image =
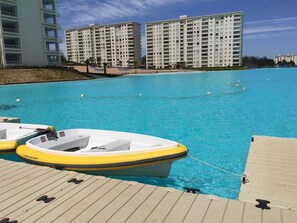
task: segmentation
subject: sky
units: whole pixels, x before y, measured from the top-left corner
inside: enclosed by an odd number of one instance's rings
[[[57,6],[57,8],[61,15],[57,20],[61,26],[60,36],[64,41],[64,28],[70,28],[87,26],[91,24],[105,24],[134,21],[142,24],[142,41],[144,42],[144,26],[146,22],[174,19],[178,18],[180,15],[199,16],[223,13],[237,11],[243,11],[244,15],[244,20],[243,55],[274,58],[272,57],[282,54],[297,54],[297,0],[60,0]],[[145,54],[145,43],[143,45],[142,53]],[[60,44],[64,52],[64,44]]]

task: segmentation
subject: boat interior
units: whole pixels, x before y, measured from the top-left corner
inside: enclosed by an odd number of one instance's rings
[[[55,134],[49,133],[43,135],[29,141],[29,144],[45,149],[49,150],[65,152],[86,152],[90,153],[99,152],[108,152],[142,150],[156,148],[161,146],[165,146],[168,144],[160,140],[156,141],[155,139],[155,143],[145,143],[122,136],[122,139],[120,136],[111,138],[104,137],[103,135],[92,136],[84,132],[79,134],[78,132],[69,134],[67,131],[60,131]]]
[[[6,129],[0,129],[0,139],[7,139],[7,136]]]
[[[18,138],[32,134],[33,131],[31,130],[26,129],[12,128],[4,129],[6,128],[0,128],[0,140],[11,140],[18,139]]]
[[[79,135],[81,134],[65,136],[65,134],[63,131],[58,133],[58,136],[56,136],[51,133],[38,137],[38,141],[34,140],[36,146],[50,150],[69,152],[104,152],[117,151],[130,150],[131,140],[119,139],[115,140],[105,143],[103,143],[97,140],[97,143],[89,143],[91,136],[87,135]],[[96,145],[98,146],[91,146]]]

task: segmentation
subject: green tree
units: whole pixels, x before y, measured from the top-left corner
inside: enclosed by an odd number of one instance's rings
[[[64,64],[68,62],[64,55],[61,55],[61,63]]]
[[[295,62],[291,60],[288,64],[290,66],[296,67],[295,66],[297,65],[294,63]]]
[[[242,58],[242,62],[243,66],[252,67],[271,67],[275,66],[275,64],[273,60],[266,57],[258,58],[260,57],[250,56],[245,56]]]

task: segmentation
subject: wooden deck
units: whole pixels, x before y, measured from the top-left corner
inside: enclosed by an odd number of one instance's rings
[[[274,223],[297,223],[297,212],[274,207],[270,210],[257,209],[254,204],[199,194],[199,195],[188,193],[170,188],[160,187],[133,182],[124,181],[97,176],[93,176],[69,171],[63,171],[21,163],[12,162],[0,159],[0,222],[44,223],[53,222],[59,223],[74,222],[80,223],[89,222],[112,222],[116,223],[123,222],[137,223],[142,222],[162,222],[173,223],[177,222],[200,223]]]
[[[256,203],[256,199],[268,200],[270,202],[269,206],[278,207],[297,210],[297,139],[289,138],[280,138],[272,137],[254,136],[251,144],[246,166],[245,173],[247,176],[249,182],[242,185],[239,197],[239,200],[254,203]]]

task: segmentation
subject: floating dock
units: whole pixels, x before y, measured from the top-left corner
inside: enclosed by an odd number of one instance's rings
[[[254,136],[252,139],[245,170],[248,181],[247,183],[242,185],[239,196],[239,200],[252,203],[257,203],[256,199],[266,200],[269,204],[269,206],[295,210],[297,210],[297,139],[291,138],[263,137],[265,136]],[[297,222],[297,216],[294,221]]]
[[[207,195],[189,193],[171,188],[161,187],[134,182],[89,175],[70,171],[65,171],[23,163],[4,160],[0,159],[0,222],[29,223],[37,222],[42,223],[54,222],[59,223],[75,222],[79,223],[86,222],[112,222],[116,223],[125,222],[137,222],[200,223],[297,223],[297,181],[295,177],[297,173],[297,139],[289,139],[254,136],[252,141],[245,171],[248,181],[242,185],[238,201]],[[264,200],[260,206],[256,199]]]
[[[0,123],[3,122],[16,123],[20,123],[20,119],[19,118],[11,117],[4,117],[0,116]]]

